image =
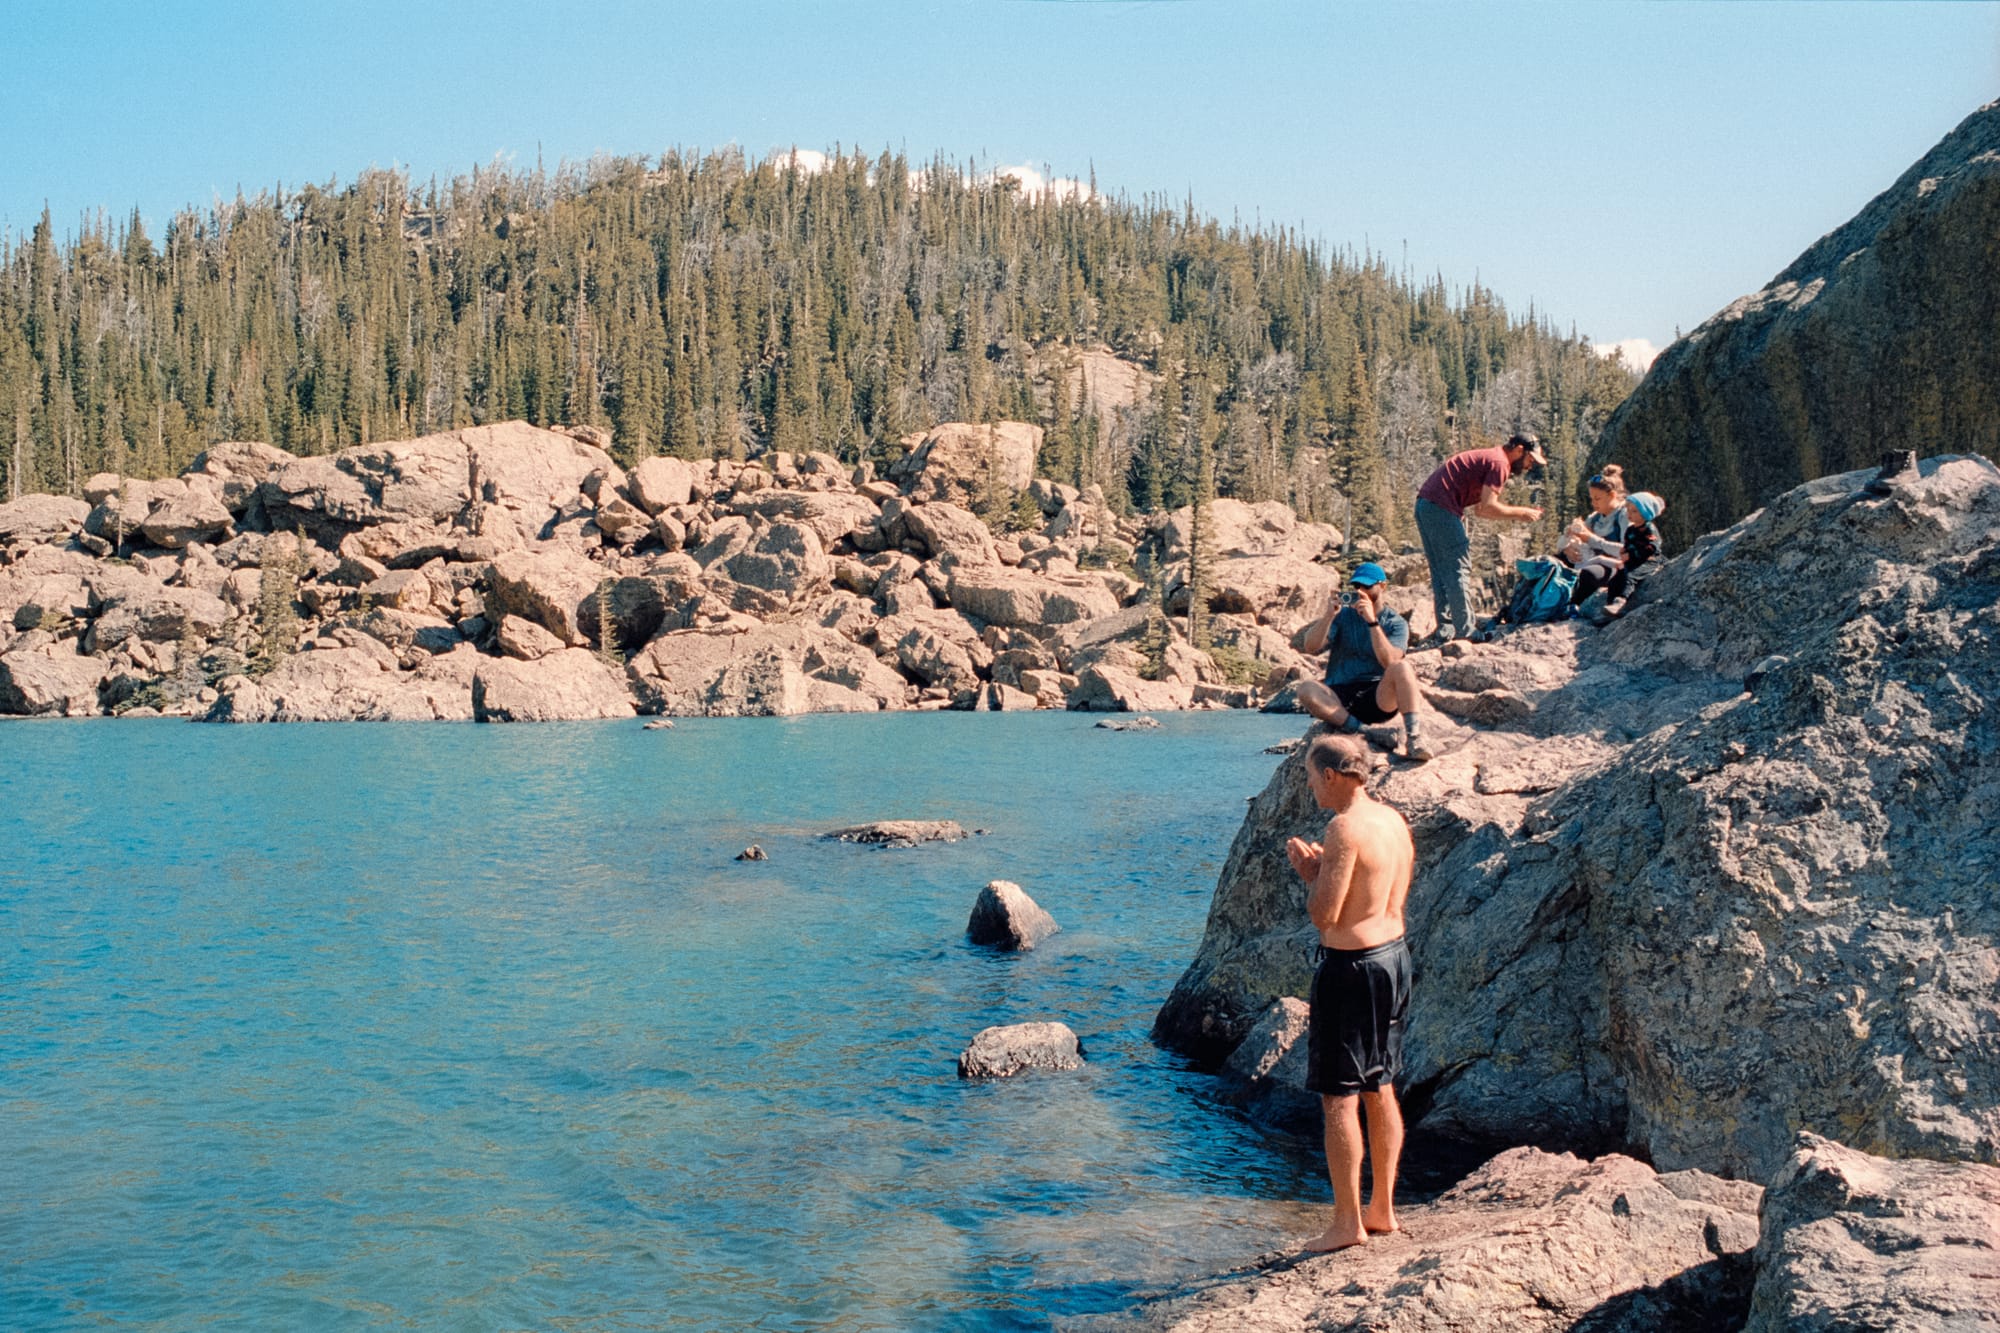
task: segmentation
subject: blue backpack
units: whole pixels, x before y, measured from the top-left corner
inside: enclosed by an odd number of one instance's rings
[[[1504,618],[1512,624],[1529,624],[1563,620],[1573,614],[1572,602],[1576,581],[1576,571],[1553,559],[1516,560],[1517,580]]]

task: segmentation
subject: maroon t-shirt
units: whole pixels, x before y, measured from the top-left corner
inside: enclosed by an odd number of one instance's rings
[[[1496,447],[1464,451],[1445,460],[1427,479],[1418,492],[1418,498],[1432,502],[1460,517],[1478,502],[1486,487],[1504,488],[1510,477],[1511,469],[1504,449]]]

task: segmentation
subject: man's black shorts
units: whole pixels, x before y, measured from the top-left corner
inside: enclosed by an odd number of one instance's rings
[[[1377,689],[1381,682],[1379,677],[1368,680],[1329,685],[1344,709],[1364,725],[1375,725],[1389,721],[1399,714],[1382,709],[1377,699]]]
[[[1405,1017],[1411,988],[1412,963],[1406,940],[1402,938],[1364,950],[1321,949],[1311,991],[1307,1088],[1316,1093],[1342,1095],[1378,1090],[1383,1083],[1395,1083],[1400,1075]]]

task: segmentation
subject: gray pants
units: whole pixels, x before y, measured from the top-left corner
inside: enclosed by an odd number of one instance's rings
[[[1440,632],[1449,637],[1466,637],[1472,634],[1470,541],[1462,519],[1447,509],[1420,497],[1415,504],[1416,524],[1430,570],[1434,607]]]

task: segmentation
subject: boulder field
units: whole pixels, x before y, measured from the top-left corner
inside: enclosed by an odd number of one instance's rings
[[[1455,1143],[1637,1157],[1664,1181],[1708,1175],[1767,1187],[1755,1249],[1723,1221],[1686,1272],[1725,1278],[1724,1312],[1694,1323],[1651,1322],[1631,1303],[1664,1280],[1631,1251],[1604,1263],[1618,1290],[1568,1289],[1534,1269],[1524,1327],[1547,1327],[1972,1328],[2000,1322],[2000,856],[2000,471],[1982,457],[1932,457],[1884,497],[1864,492],[1872,472],[1831,476],[1797,487],[1665,565],[1634,610],[1602,631],[1579,622],[1534,627],[1416,659],[1440,721],[1435,762],[1418,767],[1385,757],[1371,786],[1412,822],[1419,857],[1407,917],[1416,966],[1402,1095],[1417,1134]],[[1199,951],[1157,1017],[1155,1039],[1214,1069],[1252,1114],[1317,1129],[1298,1056],[1313,937],[1283,843],[1324,828],[1295,750],[1252,804],[1222,872]],[[1144,1322],[1168,1327],[1450,1328],[1454,1283],[1503,1294],[1513,1283],[1460,1272],[1457,1242],[1430,1243],[1421,1222],[1379,1258],[1314,1260],[1153,1311]],[[1535,1227],[1557,1226],[1590,1196],[1565,1186],[1535,1211]],[[1639,1195],[1628,1193],[1627,1244],[1668,1246],[1641,1234]],[[1463,1213],[1473,1200],[1447,1195],[1435,1208]]]
[[[611,460],[604,431],[513,422],[299,458],[262,443],[218,443],[177,479],[89,478],[78,497],[31,495],[0,506],[0,715],[174,714],[217,721],[582,719],[651,714],[728,716],[939,708],[1144,710],[1254,705],[1311,668],[1289,637],[1338,583],[1341,533],[1278,504],[1213,503],[1214,570],[1205,587],[1215,653],[1195,648],[1174,616],[1153,671],[1140,647],[1156,626],[1134,559],[1163,571],[1167,604],[1185,616],[1192,527],[1189,512],[1116,515],[1099,493],[1032,478],[1039,427],[948,423],[911,438],[883,481],[822,454],[767,453],[746,463],[649,457],[627,471]],[[991,502],[996,487],[1017,498],[997,531],[968,507]],[[1421,568],[1399,566],[1399,597],[1414,606]]]

